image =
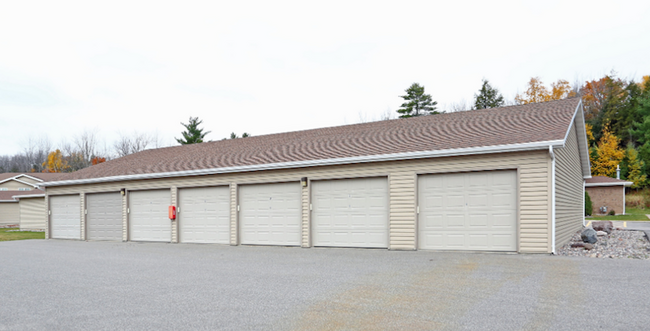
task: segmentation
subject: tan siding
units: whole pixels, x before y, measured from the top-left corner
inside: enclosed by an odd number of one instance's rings
[[[0,225],[19,224],[20,222],[20,211],[18,202],[0,202]]]
[[[417,248],[416,239],[416,202],[416,172],[412,171],[401,171],[391,172],[389,178],[389,249],[398,250],[413,250]]]
[[[172,243],[178,243],[178,217],[176,220],[172,220]],[[177,187],[173,186],[171,188],[171,205],[174,206],[178,207],[177,200],[178,202],[178,192]]]
[[[80,238],[81,240],[85,240],[85,232],[86,234],[85,227],[86,223],[85,202],[85,193],[80,193],[80,216],[81,214],[80,221],[81,219],[80,229],[81,233],[80,234]]]
[[[128,239],[128,190],[122,197],[122,208],[123,232],[123,236],[122,234],[123,241],[127,241]]]
[[[20,209],[20,229],[31,230],[43,230],[47,227],[45,223],[46,215],[45,201],[44,196],[40,198],[21,198],[19,203]]]
[[[549,167],[550,159],[546,150],[529,152],[466,156],[372,163],[266,171],[173,178],[55,187],[46,188],[49,194],[114,191],[124,187],[130,190],[215,185],[231,185],[231,245],[238,245],[237,216],[237,186],[243,184],[293,181],[298,182],[301,177],[307,177],[311,180],[345,178],[389,176],[390,249],[407,249],[412,250],[416,248],[416,179],[418,174],[507,169],[519,169],[520,196],[519,209],[520,220],[519,243],[519,252],[546,252],[550,250],[548,238],[549,210],[540,207],[540,203],[549,202]],[[303,190],[303,221],[302,244],[309,243],[309,217],[305,217],[308,201]]]
[[[583,202],[583,178],[577,141],[576,127],[572,125],[565,147],[556,149],[556,178],[555,187],[556,197],[556,213],[555,236],[556,234],[555,249],[559,248],[570,240],[571,236],[581,228],[583,224],[583,215],[584,211]]]
[[[34,187],[30,185],[24,184],[20,182],[13,180],[11,180],[0,184],[0,188],[5,188],[8,190],[18,190],[21,188],[29,188],[30,190],[34,189]]]
[[[24,182],[37,185],[41,183],[41,182],[25,176],[21,176],[23,177],[19,177],[18,179]]]
[[[302,234],[301,247],[311,247],[310,232],[310,195],[311,183],[306,187],[302,187],[301,197],[302,203]]]
[[[45,239],[49,239],[50,238],[49,223],[49,197],[46,193],[45,200],[45,206],[46,210],[45,217]]]
[[[237,209],[238,203],[238,189],[236,183],[230,183],[231,211],[230,215],[231,219],[231,223],[230,227],[231,231],[230,241],[231,245],[238,245],[238,216],[239,214]]]

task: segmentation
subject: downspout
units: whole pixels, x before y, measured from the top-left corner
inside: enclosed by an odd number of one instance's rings
[[[549,145],[549,152],[552,162],[551,177],[551,220],[552,224],[551,235],[552,254],[555,255],[556,251],[555,247],[556,235],[556,209],[555,192],[556,184],[555,186],[556,177],[555,173],[556,171],[555,167],[556,163],[556,159],[552,145]]]
[[[585,198],[586,192],[586,188],[585,184],[586,182],[583,178],[583,187],[582,200],[583,212],[582,210],[583,216],[583,227],[586,225],[585,212],[584,213],[586,200]]]

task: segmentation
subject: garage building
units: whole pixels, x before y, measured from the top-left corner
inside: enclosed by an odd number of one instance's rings
[[[318,247],[355,247],[406,250],[421,249],[552,253],[583,225],[583,187],[585,178],[591,178],[582,105],[578,98],[550,102],[375,122],[147,150],[87,168],[46,183],[47,238],[66,239]],[[172,221],[169,216],[169,206],[176,207],[177,217]]]

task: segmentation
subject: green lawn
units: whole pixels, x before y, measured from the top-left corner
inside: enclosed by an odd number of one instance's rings
[[[17,228],[0,228],[0,241],[22,240],[27,239],[44,239],[45,237],[44,232],[15,231]]]
[[[590,217],[586,217],[587,220],[610,220],[631,221],[650,221],[646,214],[650,214],[650,209],[629,208],[629,206],[626,210],[626,215],[602,216]]]

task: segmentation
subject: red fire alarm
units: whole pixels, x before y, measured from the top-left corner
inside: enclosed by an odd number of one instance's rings
[[[176,207],[174,206],[169,206],[169,219],[171,220],[175,220],[176,218]]]

